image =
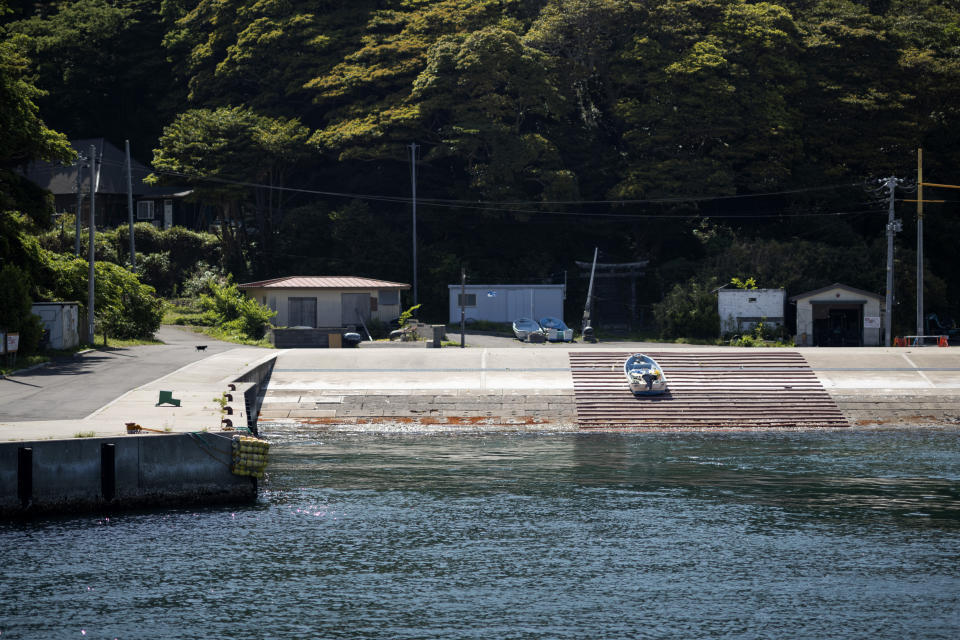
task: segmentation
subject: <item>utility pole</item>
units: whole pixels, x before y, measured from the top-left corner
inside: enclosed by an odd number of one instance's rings
[[[82,202],[83,198],[82,187],[82,172],[85,159],[81,151],[78,155],[76,163],[77,168],[76,179],[77,204],[75,224],[75,257],[79,258],[80,254],[80,238],[81,232]]]
[[[923,281],[924,273],[923,238],[923,193],[922,170],[922,148],[918,148],[917,159],[918,175],[917,190],[918,188],[917,201],[917,313],[916,319],[917,323],[916,336],[924,336],[924,324],[923,313],[924,305],[923,296],[924,288]]]
[[[417,220],[416,183],[416,153],[417,145],[415,142],[410,144],[411,156],[411,172],[412,194],[412,254],[413,276],[413,305],[415,306],[418,302],[417,271]]]
[[[125,140],[126,164],[127,192],[128,208],[130,256],[131,271],[136,273],[135,243],[134,226],[134,215],[132,185],[132,166],[129,139]]]
[[[894,218],[895,211],[894,206],[894,201],[895,190],[898,179],[890,176],[885,183],[889,193],[888,222],[886,227],[887,239],[887,261],[885,311],[885,346],[891,347],[892,315],[894,300],[894,235],[902,229],[902,223]]]
[[[918,148],[918,171],[917,186],[918,194],[916,200],[903,200],[907,202],[917,202],[917,336],[923,336],[925,328],[924,315],[923,282],[924,263],[923,258],[923,203],[944,203],[946,200],[923,200],[923,187],[954,189],[960,189],[960,185],[953,185],[923,182],[922,165],[922,148]]]
[[[88,265],[88,335],[91,345],[95,343],[94,304],[95,266],[95,194],[97,186],[96,181],[96,146],[91,144],[89,149],[90,203],[89,230]]]
[[[466,297],[465,288],[466,276],[464,267],[461,270],[461,288],[460,305],[461,317],[460,321],[461,337],[461,348],[465,348],[465,295]]]

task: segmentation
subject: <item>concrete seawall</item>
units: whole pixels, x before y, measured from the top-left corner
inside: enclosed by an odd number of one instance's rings
[[[279,352],[255,348],[238,348],[201,360],[124,394],[81,420],[33,421],[0,424],[0,514],[5,517],[41,513],[246,501],[255,500],[258,487],[254,478],[231,473],[231,441],[238,433],[255,432],[260,399]],[[169,391],[180,405],[158,404],[160,391]],[[139,433],[129,433],[127,423],[135,423],[144,429]]]
[[[542,345],[538,348],[415,349],[365,349],[345,351],[290,350],[280,356],[262,401],[261,428],[272,435],[282,433],[285,425],[312,424],[336,429],[398,427],[580,430],[584,426],[578,416],[578,386],[574,380],[570,354],[601,350],[630,352],[645,349],[694,356],[702,353],[705,361],[719,354],[747,359],[758,353],[788,353],[802,356],[812,377],[841,412],[848,426],[956,424],[960,421],[960,351],[954,348],[859,348],[741,349],[725,347],[683,347],[609,343],[601,345]],[[740,395],[778,382],[752,380],[739,374],[728,376]],[[627,398],[631,397],[621,374],[613,383]],[[719,387],[714,393],[718,403],[732,395]]]
[[[257,492],[256,479],[235,475],[230,472],[231,434],[200,433],[163,435],[0,443],[0,515],[30,514],[113,509],[150,506],[252,501]]]

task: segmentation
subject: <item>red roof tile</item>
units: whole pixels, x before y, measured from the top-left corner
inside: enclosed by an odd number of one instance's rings
[[[351,276],[290,276],[240,284],[237,287],[241,289],[252,288],[308,288],[315,289],[320,288],[343,289],[368,288],[387,289],[410,289],[409,284]]]

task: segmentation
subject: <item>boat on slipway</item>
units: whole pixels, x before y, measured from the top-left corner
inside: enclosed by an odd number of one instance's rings
[[[635,395],[660,395],[665,393],[667,389],[667,381],[662,369],[653,358],[641,353],[636,353],[628,357],[624,364],[624,372],[631,391]]]

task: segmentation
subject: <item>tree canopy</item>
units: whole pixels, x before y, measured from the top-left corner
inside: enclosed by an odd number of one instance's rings
[[[239,278],[334,272],[410,280],[410,143],[418,143],[418,243],[426,307],[442,316],[447,286],[463,266],[483,280],[559,278],[600,246],[608,262],[649,258],[653,267],[641,293],[642,303],[658,302],[678,284],[754,273],[768,286],[815,287],[845,278],[854,286],[882,292],[885,203],[870,188],[880,176],[915,176],[917,148],[924,147],[927,179],[956,184],[960,155],[960,6],[936,0],[782,0],[776,3],[738,0],[323,0],[78,0],[53,3],[19,3],[3,18],[4,92],[15,92],[28,116],[40,106],[56,127],[72,136],[136,137],[135,148],[152,150],[157,175],[191,184],[195,196],[218,206],[225,266]],[[934,302],[944,315],[960,316],[960,284],[948,276],[955,265],[949,240],[960,226],[955,202],[929,207],[927,260]],[[19,116],[4,93],[0,169],[32,158],[64,158],[64,139]],[[904,270],[913,256],[912,224],[897,240]],[[901,317],[909,318],[913,292],[898,286]],[[570,300],[584,293],[574,278]]]

